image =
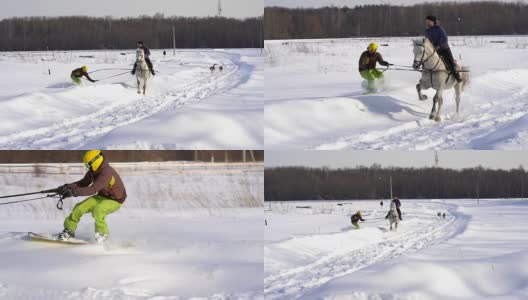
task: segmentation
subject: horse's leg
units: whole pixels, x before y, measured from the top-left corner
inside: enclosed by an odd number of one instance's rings
[[[455,86],[455,92],[456,108],[457,118],[459,115],[459,109],[460,103],[461,89],[462,83],[457,83]]]
[[[435,96],[433,98],[433,104],[429,118],[429,119],[433,119],[435,115],[436,110],[437,98],[437,94],[435,94]]]
[[[146,93],[147,84],[147,80],[148,79],[144,78],[143,92],[144,96]]]
[[[438,104],[438,108],[434,120],[438,122],[441,121],[441,110],[443,103],[443,87],[440,87],[435,96],[436,97],[437,97]]]
[[[416,85],[416,89],[418,93],[419,100],[423,101],[426,100],[427,100],[427,95],[423,95],[421,91],[421,81]]]
[[[140,89],[141,85],[141,83],[139,79],[139,75],[136,79],[137,81],[137,93],[139,94],[141,93]]]

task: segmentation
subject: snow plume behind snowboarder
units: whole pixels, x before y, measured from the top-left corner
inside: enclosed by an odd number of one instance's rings
[[[90,196],[83,201],[76,204],[69,216],[64,221],[64,230],[57,237],[58,240],[67,240],[74,237],[77,226],[81,218],[84,214],[91,213],[95,221],[95,241],[99,243],[103,242],[108,238],[109,230],[105,220],[106,216],[120,209],[127,196],[124,184],[115,169],[111,167],[100,150],[89,150],[84,154],[83,161],[88,170],[84,177],[79,181],[58,187],[58,192],[63,198],[82,196]]]

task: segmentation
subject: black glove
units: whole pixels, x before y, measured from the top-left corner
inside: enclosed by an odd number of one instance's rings
[[[66,198],[73,197],[75,196],[73,188],[67,185],[63,185],[58,188],[58,194],[62,196],[60,197]]]

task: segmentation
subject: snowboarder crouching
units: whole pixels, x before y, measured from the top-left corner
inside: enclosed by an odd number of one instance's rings
[[[71,72],[71,77],[72,81],[78,85],[79,85],[82,83],[81,79],[84,75],[84,77],[91,82],[97,82],[97,80],[93,80],[89,75],[87,72],[87,67],[85,66],[76,69]]]
[[[360,221],[364,222],[365,220],[362,218],[361,211],[358,211],[357,213],[351,216],[351,222],[353,226],[357,229],[361,228],[360,227],[358,222]]]
[[[384,60],[381,54],[377,52],[378,46],[376,43],[369,43],[367,50],[362,53],[359,60],[359,71],[361,76],[369,83],[367,88],[369,92],[375,92],[375,79],[379,80],[383,79],[383,72],[376,69],[376,62],[384,66],[388,66],[391,64]]]
[[[91,213],[95,221],[95,242],[102,243],[108,238],[109,230],[105,221],[106,216],[118,210],[122,205],[127,197],[124,185],[119,175],[109,164],[100,150],[89,150],[84,154],[83,161],[88,170],[84,177],[79,181],[72,183],[63,185],[58,188],[59,192],[64,198],[82,196],[91,196],[81,202],[76,204],[69,216],[64,221],[64,230],[58,235],[57,239],[62,240],[67,240],[75,236],[75,232],[78,224],[82,216],[87,213]]]

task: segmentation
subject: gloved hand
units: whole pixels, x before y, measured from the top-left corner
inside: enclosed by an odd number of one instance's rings
[[[74,197],[75,196],[73,188],[72,188],[68,185],[63,185],[58,188],[58,194],[62,196],[64,198]]]

